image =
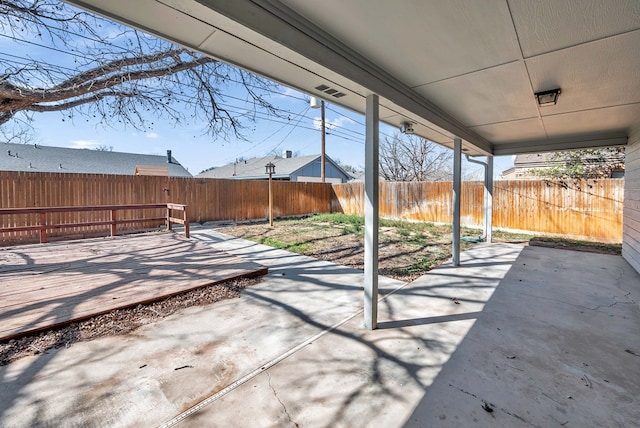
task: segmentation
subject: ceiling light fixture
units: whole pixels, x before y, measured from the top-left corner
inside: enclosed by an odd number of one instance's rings
[[[560,87],[556,89],[554,89],[535,93],[536,98],[539,106],[543,107],[544,106],[551,106],[556,104],[561,91]]]

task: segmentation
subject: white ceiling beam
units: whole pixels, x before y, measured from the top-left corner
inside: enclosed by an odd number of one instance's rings
[[[431,102],[385,71],[283,4],[267,0],[195,0],[199,3],[219,13],[253,31],[345,77],[433,124],[461,138],[485,154],[492,154],[491,143]]]
[[[493,152],[495,156],[511,155],[533,153],[559,151],[577,149],[597,148],[626,145],[628,138],[626,132],[616,132],[612,133],[583,135],[579,136],[560,137],[543,140],[521,141],[519,142],[495,144]]]

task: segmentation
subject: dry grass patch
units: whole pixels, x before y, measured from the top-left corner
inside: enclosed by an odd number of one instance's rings
[[[364,221],[362,217],[342,214],[323,214],[306,218],[277,220],[274,229],[263,223],[239,225],[222,229],[224,233],[267,245],[358,269],[364,269]],[[409,222],[381,219],[380,224],[379,247],[379,274],[405,281],[410,281],[422,275],[451,257],[451,226],[422,222]],[[506,233],[494,233],[494,242],[528,242],[529,235]],[[477,229],[462,228],[462,236],[477,237],[483,233]],[[463,241],[460,249],[465,250],[474,244]]]

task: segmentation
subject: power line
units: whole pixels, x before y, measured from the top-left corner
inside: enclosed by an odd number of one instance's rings
[[[239,154],[243,154],[254,149],[258,146],[262,144],[271,138],[283,129],[286,127],[284,126],[290,125],[289,123],[285,123],[284,125],[274,132],[259,142],[253,145],[246,150],[239,152]],[[225,161],[229,161],[227,160],[232,159],[234,158],[233,157],[225,159]],[[306,109],[308,110],[308,106]],[[302,113],[304,110],[300,112]]]
[[[97,62],[95,57],[89,57],[83,54],[68,51],[27,40],[22,40],[15,37],[3,34],[0,34],[0,37],[8,38],[19,43],[24,43],[61,53],[63,53],[76,59],[80,58],[90,62]],[[302,101],[307,101],[302,97],[298,97],[294,95],[275,91],[257,85],[227,77],[223,80],[230,82],[258,89],[280,96],[291,98]],[[75,73],[79,70],[57,64],[47,63],[47,67],[65,69]],[[1,54],[10,56],[21,59],[30,63],[37,62],[37,61],[31,58],[2,53]],[[143,53],[125,49],[120,47],[118,48],[135,55],[140,55]],[[227,67],[238,68],[225,63],[224,63]],[[118,47],[117,45],[104,42],[111,46]],[[23,65],[27,65],[27,63],[23,63]],[[60,31],[65,32],[65,30],[61,30]]]
[[[20,43],[24,43],[61,53],[76,58],[80,58],[92,62],[96,62],[95,57],[89,57],[83,54],[71,52],[54,47],[45,45],[24,39],[19,39],[11,35],[0,34],[0,37],[4,37]],[[292,98],[297,100],[306,101],[303,97],[298,97],[294,95],[275,91],[246,82],[230,78],[226,78],[223,80],[230,82],[262,90],[275,95]],[[21,65],[27,65],[30,63],[39,63],[35,60],[27,57],[4,53],[0,53],[2,55],[27,61]],[[57,64],[47,63],[47,68],[52,68],[65,69],[77,73],[79,70]],[[142,53],[127,49],[109,42],[103,41],[104,44],[114,47],[133,54],[139,55]],[[83,37],[93,41],[100,42],[100,40],[91,38],[63,29],[58,30],[62,32]],[[189,86],[182,82],[176,82],[176,84],[184,86]],[[227,94],[226,97],[233,97]],[[236,68],[228,64],[227,66]],[[192,88],[196,89],[193,85]]]
[[[283,95],[283,94],[267,88],[257,86],[231,79],[225,79],[228,81],[252,87],[258,88],[268,93],[276,95]],[[9,56],[13,58],[20,59],[28,62],[22,62],[21,65],[28,65],[35,62],[33,59],[12,54],[0,53],[0,55]],[[77,74],[78,70],[72,68],[59,65],[47,64],[47,67],[66,69]],[[197,87],[184,82],[173,82],[178,86],[192,89],[198,91]],[[227,94],[221,96],[227,98],[234,99],[245,102],[250,102],[249,100]],[[289,110],[285,110],[274,106],[274,109],[287,114],[293,114]],[[138,85],[147,89],[153,89],[143,83],[137,83]],[[171,97],[176,97],[179,95],[172,92]]]
[[[91,41],[113,47],[121,50],[125,52],[135,53],[136,51],[111,42],[106,38],[94,38],[71,30],[57,27],[54,31],[82,38]],[[102,18],[97,15],[91,15],[93,19],[99,20],[109,25],[117,27],[123,30],[122,33],[131,32],[135,34],[140,32],[134,29],[128,28],[124,26]],[[19,18],[23,21],[31,22],[37,26],[45,26],[47,25],[31,18],[26,14]],[[173,43],[161,41],[161,39],[150,36],[142,32],[148,40],[160,43],[172,44]],[[28,43],[30,41],[24,40],[21,41]]]
[[[51,35],[51,45],[46,45],[46,38],[39,38],[44,43],[39,43],[35,36],[30,40],[20,38],[20,34],[13,32],[13,36],[4,34],[0,35],[19,44],[25,44],[63,55],[60,65],[10,53],[0,52],[0,57],[9,58],[14,64],[22,60],[27,72],[26,77],[36,81],[45,78],[55,83],[56,78],[64,79],[70,75],[82,72],[81,68],[100,65],[101,59],[127,55],[144,55],[143,50],[131,49],[127,45],[138,32],[99,17],[93,17],[108,24],[107,29],[116,28],[126,37],[123,44],[116,44],[106,36],[103,40],[101,34],[96,33],[95,37],[67,29],[57,28],[58,35]],[[276,112],[288,118],[271,116],[270,114],[226,101],[218,103],[228,113],[243,116],[251,116],[253,120],[258,120],[281,125],[278,129],[241,153],[246,153],[265,143],[287,127],[291,127],[287,133],[273,149],[280,147],[291,135],[295,129],[318,131],[315,127],[302,125],[303,119],[315,119],[306,115],[309,110],[308,106],[299,112],[293,112],[289,109],[273,106]],[[248,88],[255,88],[266,93],[301,101],[309,101],[304,95],[291,94],[283,90],[271,89],[227,76],[221,83],[233,83],[242,85]],[[331,124],[331,128],[327,131],[327,135],[353,143],[364,144],[358,137],[364,137],[364,133],[349,128],[344,125]],[[144,37],[144,46],[153,52],[154,47],[170,49],[174,45],[140,32]],[[180,79],[173,79],[170,83],[186,90],[198,91],[198,87],[190,82],[184,82]],[[172,90],[169,97],[179,103],[192,104],[193,100],[187,95],[182,95]],[[245,103],[251,103],[250,95],[244,98],[228,94],[220,96],[225,100],[238,101]],[[130,84],[149,90],[152,95],[156,91],[163,91],[162,87],[149,86],[139,81]],[[77,46],[65,50],[58,46],[69,46],[68,42],[80,37],[80,42],[86,49]],[[188,118],[188,110],[173,106],[169,109]],[[69,67],[63,64],[71,62],[66,59],[71,58],[79,64],[78,68]],[[22,18],[35,25],[40,24],[35,20]],[[234,66],[217,61],[217,62],[235,70]],[[342,117],[349,117],[342,113],[331,109]],[[284,86],[275,83],[275,87],[284,89]],[[57,43],[56,37],[60,37],[61,42]],[[83,40],[93,43],[82,43]],[[167,114],[173,114],[168,109]],[[27,69],[33,65],[33,69]],[[194,110],[195,114],[200,114]],[[350,118],[355,123],[359,123]]]
[[[0,34],[0,35],[20,43],[24,43],[57,52],[76,58],[80,58],[94,63],[95,58],[90,58],[81,54],[67,51],[54,47],[45,45],[27,40],[21,40],[12,36]],[[331,124],[331,129],[327,134],[342,139],[360,144],[364,144],[360,141],[349,138],[349,132],[358,136],[364,136],[362,132],[355,131],[341,125]],[[272,90],[245,82],[233,79],[225,78],[226,81],[260,89],[268,93],[306,101],[305,98]],[[289,116],[298,116],[300,117],[291,131],[297,127],[310,130],[316,130],[315,128],[302,126],[299,123],[303,117],[310,119],[315,119],[305,115],[309,109],[305,109],[302,113],[295,113],[278,107],[274,107],[275,110]],[[61,29],[59,31],[84,38],[93,41],[117,48],[125,52],[135,52],[109,42],[85,36],[78,33]],[[24,61],[21,65],[28,65],[32,63],[39,64],[36,60],[27,57],[5,53],[0,53],[0,55]],[[52,69],[51,72],[64,73],[60,70],[67,70],[77,74],[78,70],[62,65],[47,63],[47,68]],[[241,111],[242,107],[226,103],[218,103],[231,112],[238,113],[245,116],[250,110]],[[264,120],[285,125],[289,125],[289,123],[276,120],[259,112],[253,111],[252,115],[261,120]],[[170,96],[175,99],[189,103],[192,101],[173,92]],[[221,97],[237,100],[244,102],[250,102],[250,100],[226,94]],[[199,88],[180,81],[174,83],[179,86],[196,90]],[[342,113],[330,108],[330,110],[345,117]],[[140,86],[153,90],[150,87],[141,83]],[[349,119],[358,124],[358,122],[350,118]]]
[[[99,43],[119,49],[124,52],[139,55],[142,53],[111,42],[105,39],[99,39],[91,37],[67,29],[59,28],[56,31],[83,38],[94,42]],[[122,29],[123,33],[131,31],[135,34],[141,33],[135,29],[131,29],[117,23],[92,15],[93,18],[98,19],[108,24]],[[21,40],[7,35],[0,34],[0,36],[4,36],[12,39],[20,43],[26,43],[49,49],[56,50],[55,48],[29,41],[25,39]],[[280,96],[288,97],[302,101],[306,101],[305,97],[300,97],[290,94],[273,91],[269,91]],[[177,46],[170,42],[164,42],[160,39],[153,36],[150,36],[143,32],[140,32],[147,38],[151,37],[154,41],[167,44],[167,46]],[[232,82],[262,89],[263,88],[233,79],[227,79]],[[79,58],[88,59],[86,56],[72,53],[67,51],[62,52]],[[23,20],[30,21],[35,24],[39,24],[37,20],[22,17]],[[76,70],[69,68],[63,67],[75,72]],[[225,64],[230,67],[237,68],[229,64]],[[27,58],[22,57],[22,59],[31,60]],[[14,57],[21,58],[16,56]]]
[[[291,134],[296,128],[302,118],[302,116],[300,116],[297,123],[291,128],[291,129],[275,147],[273,147],[272,151],[274,151],[280,146],[284,143],[284,142]],[[308,105],[304,113],[310,109],[310,108]]]
[[[360,132],[352,130],[341,125],[332,124],[330,130],[326,134],[361,144],[362,142],[349,138],[349,135],[345,133],[340,134],[340,130],[347,131],[360,136],[365,136]],[[219,105],[232,112],[244,115],[252,110],[247,110],[242,111],[243,107],[220,101]],[[280,124],[288,125],[288,122],[277,120],[264,113],[254,111],[252,114],[261,120],[269,121]],[[301,116],[310,120],[316,119],[314,117],[304,115],[310,109],[303,109],[303,113],[295,113],[291,111],[276,107],[273,107],[278,111],[289,116]],[[189,103],[193,100],[176,93],[172,93],[170,96],[180,102]],[[238,100],[244,102],[251,102],[245,99],[226,94],[221,98]],[[24,60],[30,60],[27,58],[18,56],[12,54],[0,53],[2,55]],[[180,86],[186,87],[196,90],[195,86],[181,82],[176,84]],[[307,126],[302,128],[310,130],[317,130],[316,128]],[[141,84],[140,86],[150,89],[147,85]],[[278,95],[279,93],[267,90],[270,92]],[[70,68],[66,68],[72,71],[76,71]]]
[[[352,120],[356,123],[363,126],[365,126],[367,125],[363,122],[358,121],[339,112],[329,107],[325,107],[329,110],[334,112],[335,113],[340,114]],[[380,132],[380,134],[389,138],[394,138],[394,136],[388,134],[383,132]]]
[[[20,43],[24,43],[50,50],[61,53],[77,58],[81,58],[86,60],[90,62],[95,62],[97,58],[90,58],[86,56],[78,54],[73,53],[65,50],[54,47],[41,44],[35,42],[17,39],[16,37],[4,34],[0,34],[0,37],[4,37]]]

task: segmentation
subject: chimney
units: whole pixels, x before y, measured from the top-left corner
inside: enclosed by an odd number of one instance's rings
[[[290,150],[284,150],[282,153],[282,157],[285,158],[292,158],[292,151]]]
[[[167,163],[172,163],[172,152],[171,150],[167,150]]]

